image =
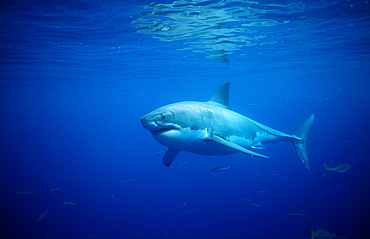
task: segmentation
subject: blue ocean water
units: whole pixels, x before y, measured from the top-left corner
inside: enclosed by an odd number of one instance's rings
[[[275,238],[311,238],[310,230],[324,229],[344,238],[358,239],[370,237],[370,163],[369,158],[370,106],[370,2],[361,0],[315,0],[311,1],[281,0],[244,1],[240,0],[157,0],[107,1],[10,0],[0,2],[0,99],[0,130],[1,136],[0,165],[1,191],[0,238],[70,239],[77,238]],[[207,101],[219,85],[231,81],[230,103],[233,110],[290,135],[314,112],[316,116],[309,142],[310,171],[305,169],[291,143],[268,144],[264,150],[256,150],[271,157],[262,159],[239,154],[214,157],[181,152],[169,168],[161,163],[166,146],[160,145],[140,123],[140,118],[151,110],[167,104],[186,100]],[[347,173],[326,172],[322,164],[334,167],[345,163],[353,166]],[[221,172],[211,172],[213,168],[227,166],[231,169]],[[287,217],[289,213],[301,213],[305,216]],[[78,204],[68,206],[64,201]]]

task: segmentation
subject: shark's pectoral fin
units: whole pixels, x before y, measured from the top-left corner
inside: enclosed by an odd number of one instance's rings
[[[265,158],[269,158],[269,157],[264,155],[253,152],[235,143],[228,141],[217,135],[212,135],[212,141],[216,142],[227,147],[243,153],[246,154],[257,157]]]
[[[173,161],[176,157],[180,151],[180,150],[175,149],[171,148],[168,148],[163,158],[163,164],[168,167],[169,166],[170,166]]]

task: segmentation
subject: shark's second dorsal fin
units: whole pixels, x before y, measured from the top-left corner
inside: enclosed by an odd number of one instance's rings
[[[230,82],[226,82],[217,89],[212,96],[210,100],[212,102],[216,102],[223,105],[225,108],[230,109],[229,102],[229,90]]]

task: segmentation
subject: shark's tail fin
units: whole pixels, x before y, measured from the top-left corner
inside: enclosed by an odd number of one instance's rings
[[[309,119],[306,120],[298,129],[294,134],[296,136],[301,139],[293,142],[297,152],[306,168],[310,169],[309,162],[307,147],[308,136],[309,136],[312,126],[314,119],[314,114],[312,114]]]

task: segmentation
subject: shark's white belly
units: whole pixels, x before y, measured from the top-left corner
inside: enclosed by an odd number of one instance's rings
[[[171,148],[198,154],[207,155],[226,155],[239,152],[238,151],[215,142],[211,140],[211,135],[214,134],[226,140],[237,144],[248,149],[255,148],[254,145],[261,145],[265,139],[273,138],[249,121],[246,117],[226,109],[222,114],[214,115],[213,123],[202,129],[192,130],[190,127],[186,128],[181,128],[181,130],[171,130],[158,135],[154,135],[155,139],[160,143]]]

